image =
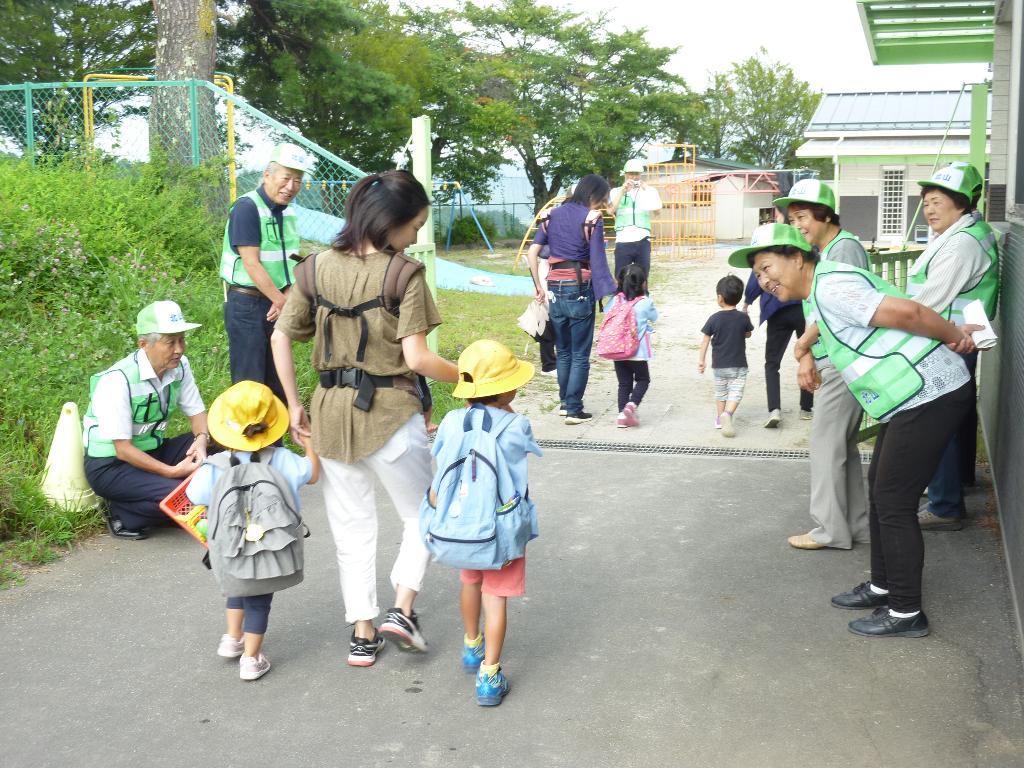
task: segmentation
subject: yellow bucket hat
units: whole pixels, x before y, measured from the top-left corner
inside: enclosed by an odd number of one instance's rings
[[[217,443],[229,449],[243,451],[257,451],[277,441],[289,429],[289,415],[286,407],[266,385],[252,381],[242,381],[233,385],[218,396],[210,407],[208,417],[208,427],[211,435]]]
[[[534,365],[518,360],[507,347],[496,341],[484,339],[473,342],[463,351],[458,360],[459,382],[452,393],[454,397],[465,399],[472,398],[484,398],[508,392],[520,388],[534,376]]]

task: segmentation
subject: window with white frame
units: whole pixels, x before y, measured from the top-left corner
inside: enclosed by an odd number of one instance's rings
[[[880,228],[879,232],[881,237],[900,237],[904,235],[906,206],[905,189],[905,168],[883,168],[880,201]]]

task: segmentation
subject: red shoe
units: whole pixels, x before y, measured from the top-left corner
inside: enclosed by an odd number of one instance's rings
[[[636,412],[637,410],[637,406],[631,402],[628,402],[624,408],[622,414],[625,420],[625,426],[630,427],[634,427],[639,426],[640,422]]]

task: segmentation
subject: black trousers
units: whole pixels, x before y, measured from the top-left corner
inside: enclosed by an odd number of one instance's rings
[[[871,538],[871,580],[874,585],[889,590],[889,607],[896,612],[911,612],[921,609],[921,584],[924,556],[924,544],[917,517],[919,498],[930,480],[949,441],[959,427],[969,409],[974,408],[973,390],[969,382],[958,389],[919,407],[899,413],[881,427],[877,436],[868,475],[869,491],[869,522]]]
[[[149,526],[174,523],[159,508],[159,503],[182,482],[182,478],[164,478],[133,466],[115,457],[101,458],[85,458],[86,477],[90,485],[98,495],[108,501],[111,516],[120,520],[126,529],[136,530]],[[188,449],[196,438],[190,433],[185,433],[176,437],[166,440],[156,449],[149,451],[149,455],[166,464],[174,465],[183,460]]]
[[[631,402],[635,405],[639,406],[649,387],[650,381],[649,365],[647,360],[617,360],[613,362],[618,384],[618,409],[621,413],[627,402]]]
[[[614,276],[617,280],[622,269],[632,263],[637,263],[643,268],[645,275],[649,274],[650,265],[651,245],[649,237],[642,240],[625,243],[616,242],[614,251],[615,263],[615,272]]]
[[[557,366],[557,356],[554,331],[550,321],[545,326],[543,333],[534,337],[539,342],[539,347],[542,371],[547,372],[556,370]]]
[[[799,303],[780,308],[766,320],[767,330],[765,353],[765,374],[768,411],[781,409],[780,380],[779,372],[781,362],[793,334],[798,338],[805,332],[805,321],[802,307]],[[808,411],[813,410],[813,394],[800,389],[800,409]]]

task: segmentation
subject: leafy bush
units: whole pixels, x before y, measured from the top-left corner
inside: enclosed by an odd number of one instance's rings
[[[451,227],[452,233],[451,241],[453,245],[482,244],[484,240],[472,216],[463,216],[455,219]],[[481,217],[480,223],[489,240],[493,241],[497,232],[497,228],[493,220],[488,217]],[[442,239],[440,236],[439,240],[447,241],[447,229]]]

